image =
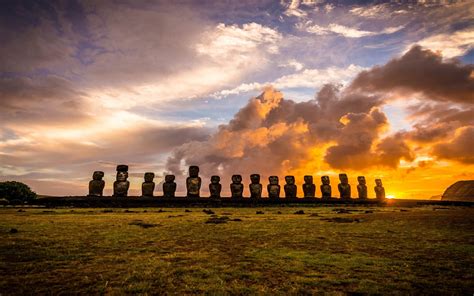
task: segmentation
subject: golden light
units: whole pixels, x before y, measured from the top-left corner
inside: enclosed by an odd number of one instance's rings
[[[389,199],[393,199],[396,197],[393,195],[387,195],[386,198]]]

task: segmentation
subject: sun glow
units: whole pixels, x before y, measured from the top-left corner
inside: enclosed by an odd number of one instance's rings
[[[389,199],[395,199],[395,196],[393,195],[387,195],[386,198]]]

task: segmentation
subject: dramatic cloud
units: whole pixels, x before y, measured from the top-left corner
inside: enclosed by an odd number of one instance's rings
[[[391,149],[390,145],[379,144],[375,152],[371,149],[387,124],[387,118],[377,107],[381,102],[377,97],[365,96],[349,93],[341,93],[336,86],[325,85],[313,101],[297,103],[283,98],[281,93],[269,87],[259,96],[250,100],[248,104],[240,110],[228,124],[220,126],[218,131],[209,140],[202,142],[190,142],[176,149],[168,160],[168,170],[181,176],[186,166],[193,164],[200,165],[204,176],[217,171],[225,180],[236,172],[247,176],[252,173],[260,173],[265,177],[274,174],[282,175],[297,172],[310,166],[316,166],[324,160],[333,168],[342,169],[356,169],[374,166],[394,166],[394,160],[384,161],[386,153],[398,159],[408,156],[406,152],[391,155],[386,149]],[[314,153],[319,153],[321,157],[310,157]],[[324,154],[324,148],[330,146]]]
[[[269,87],[259,96],[250,100],[234,117],[228,124],[220,126],[218,131],[207,140],[187,143],[176,149],[168,160],[167,167],[170,172],[181,175],[185,172],[185,167],[192,164],[201,165],[203,177],[218,171],[225,181],[235,172],[247,176],[252,173],[260,173],[265,177],[271,174],[283,175],[294,174],[300,177],[306,173],[324,172],[334,174],[335,170],[363,171],[372,168],[383,170],[397,169],[404,163],[410,171],[417,167],[423,167],[434,158],[449,159],[467,163],[472,162],[472,154],[468,149],[472,143],[472,110],[469,106],[472,102],[472,85],[471,66],[452,61],[443,61],[441,57],[430,51],[415,47],[403,56],[390,61],[385,65],[372,68],[359,74],[350,85],[342,89],[330,84],[323,86],[313,100],[299,103],[283,98],[283,94]],[[412,130],[388,133],[389,120],[380,107],[393,99],[393,94],[385,96],[383,93],[400,91],[408,98],[421,93],[421,97],[412,102],[407,99],[407,111],[414,125]],[[435,143],[432,150],[414,143]],[[460,103],[458,107],[443,107],[447,102]],[[403,96],[397,96],[396,100],[403,100]]]
[[[376,92],[399,91],[403,93],[415,93],[419,92],[425,95],[429,99],[439,101],[449,101],[468,104],[474,104],[473,96],[474,90],[474,78],[473,73],[474,69],[474,65],[463,65],[456,62],[444,62],[441,56],[429,50],[425,50],[418,46],[415,46],[402,57],[391,61],[385,65],[380,67],[376,67],[370,70],[362,72],[354,81],[351,86],[351,89]]]
[[[468,126],[470,127],[461,128],[455,138],[451,141],[446,143],[442,143],[434,146],[434,154],[440,158],[445,159],[453,160],[468,164],[474,164],[474,155],[473,151],[474,143],[474,126]]]

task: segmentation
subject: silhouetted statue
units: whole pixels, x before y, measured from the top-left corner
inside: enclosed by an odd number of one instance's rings
[[[358,195],[359,199],[367,199],[368,196],[367,191],[366,180],[364,176],[358,176],[358,186],[357,184]]]
[[[280,193],[280,188],[278,176],[270,176],[269,179],[269,184],[267,185],[268,197],[272,199],[279,199]]]
[[[199,197],[200,195],[201,179],[199,176],[199,167],[197,166],[190,166],[189,169],[189,176],[186,180],[187,190],[187,196],[190,197]]]
[[[163,184],[163,195],[164,197],[168,197],[170,198],[175,197],[176,188],[177,186],[175,182],[174,183],[175,177],[174,175],[166,175],[165,177],[165,181]]]
[[[104,172],[100,171],[95,171],[92,178],[94,179],[89,182],[89,196],[103,196],[103,190],[105,186],[105,181],[101,179],[104,177]]]
[[[116,197],[126,197],[128,193],[129,186],[130,184],[128,180],[128,166],[126,165],[118,165],[117,168],[116,180],[113,185],[113,196]]]
[[[376,199],[379,200],[385,200],[385,190],[382,184],[382,180],[380,179],[375,179],[376,186],[374,188],[376,195]]]
[[[243,196],[243,190],[244,186],[242,183],[242,176],[240,175],[233,175],[232,178],[232,182],[230,185],[231,194],[232,198],[242,198]]]
[[[305,176],[304,177],[304,182],[305,182],[302,187],[303,187],[304,197],[307,198],[314,198],[315,196],[316,187],[314,183],[313,182],[313,178],[311,175],[307,175]]]
[[[321,193],[322,191],[322,199],[330,199],[332,196],[332,191],[330,183],[330,179],[329,176],[322,176],[321,179],[322,184],[320,187]]]
[[[297,196],[297,187],[295,184],[295,177],[293,176],[285,176],[285,178],[286,184],[284,185],[285,197],[288,198],[296,198]]]
[[[250,176],[251,182],[251,183],[249,186],[250,193],[250,197],[253,199],[257,199],[261,198],[262,192],[262,184],[260,184],[260,175],[258,174],[253,174]]]
[[[152,172],[146,172],[144,175],[144,181],[146,181],[142,183],[142,196],[147,197],[153,197],[154,190],[155,188],[155,184],[153,181],[155,174]]]
[[[220,177],[218,176],[211,176],[211,182],[209,185],[210,198],[219,198],[221,197],[221,193],[222,185],[218,182],[220,182]]]
[[[351,197],[351,188],[349,183],[348,182],[348,178],[346,174],[342,173],[340,174],[339,175],[340,182],[338,185],[338,189],[340,194],[340,198],[343,199],[350,199]]]

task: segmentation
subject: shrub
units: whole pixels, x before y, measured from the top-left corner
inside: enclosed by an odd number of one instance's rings
[[[31,190],[29,186],[23,183],[14,181],[8,181],[4,182],[0,182],[0,197],[9,200],[7,201],[20,200],[24,202],[29,201],[37,197],[36,193]]]

